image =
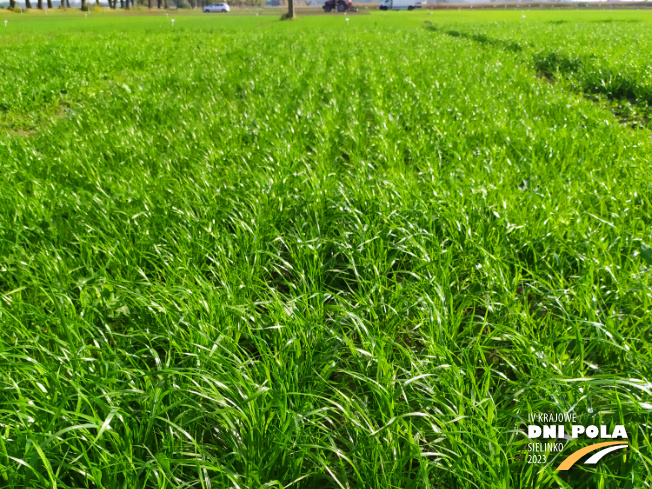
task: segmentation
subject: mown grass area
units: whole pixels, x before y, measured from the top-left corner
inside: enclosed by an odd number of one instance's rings
[[[641,23],[611,23],[624,50],[633,28],[650,30],[649,13],[615,12],[466,13],[389,12],[345,19],[341,16],[302,17],[294,23],[259,17],[191,16],[177,18],[174,26],[164,17],[22,19],[1,30],[0,101],[0,487],[117,488],[512,488],[635,488],[650,480],[652,250],[651,136],[646,126],[632,127],[564,81],[552,83],[537,71],[527,46],[521,51],[447,32],[487,33],[496,21],[520,43],[571,31],[558,19],[593,28],[595,19],[640,15]],[[578,465],[567,473],[553,470],[566,455],[582,445],[576,440],[542,464],[528,464],[524,429],[529,412],[575,412],[582,423],[627,425],[630,447],[596,466]]]

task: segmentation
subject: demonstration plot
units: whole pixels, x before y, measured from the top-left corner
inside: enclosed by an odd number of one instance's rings
[[[187,16],[113,18],[62,18],[50,23],[11,19],[0,39],[6,51],[0,76],[0,152],[0,486],[77,488],[256,487],[330,488],[641,487],[650,477],[651,280],[650,133],[645,123],[632,129],[604,106],[561,83],[552,83],[534,69],[536,26],[547,32],[563,13],[540,14],[523,30],[501,13],[481,14],[387,12],[366,16],[311,16],[290,23],[262,17]],[[527,430],[539,414],[570,412],[579,437],[600,429],[626,450],[591,452],[600,463],[564,462],[582,445],[572,440],[559,452],[553,439],[528,440]],[[567,13],[578,26],[600,17]],[[631,24],[613,22],[608,28],[630,32]],[[488,40],[503,40],[521,48],[505,49]]]

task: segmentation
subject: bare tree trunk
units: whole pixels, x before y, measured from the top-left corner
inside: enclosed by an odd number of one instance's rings
[[[153,4],[152,0],[148,0],[148,8],[151,9],[153,8]]]
[[[41,10],[43,9],[43,0],[37,0],[37,8]]]
[[[81,10],[83,11],[87,10],[86,4],[86,0],[81,0]]]
[[[16,4],[15,6],[15,0],[10,0],[10,7],[11,9],[15,8]]]
[[[25,5],[27,9],[31,9],[32,8],[30,0],[25,0]]]
[[[66,0],[66,4],[67,8],[70,8],[70,0]]]
[[[161,0],[157,0],[157,5],[158,9],[161,9],[162,3],[162,1]]]
[[[52,1],[53,0],[47,0],[47,7],[48,9],[52,9],[53,8]]]
[[[293,19],[295,16],[294,0],[288,0],[288,9],[287,18],[289,19]]]

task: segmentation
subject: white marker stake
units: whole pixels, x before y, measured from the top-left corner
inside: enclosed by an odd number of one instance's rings
[[[171,19],[172,27],[174,27],[174,25],[175,19]]]
[[[349,22],[349,18],[346,18],[346,22],[348,23]]]
[[[6,20],[4,21],[5,27],[7,27],[8,20]]]

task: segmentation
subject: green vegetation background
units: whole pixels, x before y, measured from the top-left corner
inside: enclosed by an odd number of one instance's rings
[[[652,259],[649,103],[652,17],[648,12],[507,12],[425,12],[303,17],[287,23],[268,16],[64,16],[0,13],[0,100],[0,488],[338,488],[635,488],[652,478],[650,446]],[[580,442],[570,442],[562,454],[548,454],[546,464],[528,464],[524,428],[528,413],[574,411],[584,423],[627,425],[630,446],[595,467],[578,466],[566,474],[553,470]]]

